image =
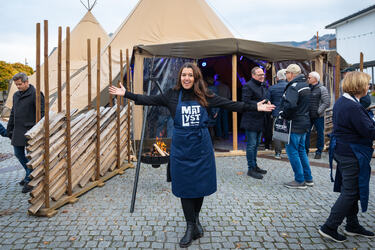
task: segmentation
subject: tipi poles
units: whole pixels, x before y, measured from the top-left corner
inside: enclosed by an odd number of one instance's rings
[[[112,84],[112,67],[111,50],[111,46],[109,46],[108,49],[108,57],[109,63],[108,61],[109,69],[109,81],[108,85],[111,86]],[[113,97],[110,93],[109,98],[109,103],[112,108],[113,106],[113,101],[112,99]]]
[[[96,142],[96,172],[95,179],[98,181],[100,178],[100,38],[98,38],[97,43],[97,74],[96,103],[96,137],[97,135]]]
[[[49,127],[49,88],[48,65],[48,21],[44,19],[44,89],[46,94],[45,95],[45,111],[44,128],[45,132],[44,139],[45,139],[44,146],[44,171],[45,175],[44,182],[44,188],[45,208],[49,209],[50,205],[49,184]]]
[[[89,39],[87,39],[87,52],[88,74],[88,110],[92,109],[91,108],[91,40]]]
[[[36,122],[39,122],[41,118],[41,109],[40,90],[40,23],[37,23],[36,26]]]
[[[127,97],[127,153],[128,163],[130,163],[130,101]],[[126,60],[127,78],[127,90],[130,91],[130,71],[129,56],[129,52],[127,48],[126,51]]]
[[[62,97],[61,93],[62,89],[61,68],[62,60],[62,28],[63,27],[59,26],[58,31],[58,66],[57,71],[58,75],[57,75],[58,99],[58,112],[61,112],[62,110]],[[66,79],[71,76],[66,75],[68,76],[67,77]],[[66,68],[66,71],[68,71],[68,68]]]
[[[72,177],[71,150],[71,127],[70,106],[70,29],[68,26],[66,29],[66,134],[67,164],[67,173],[68,187],[67,185],[68,195],[71,196],[72,194]],[[60,95],[60,100],[61,100],[61,96]]]

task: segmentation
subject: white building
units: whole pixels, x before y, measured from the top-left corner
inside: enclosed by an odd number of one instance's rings
[[[375,4],[369,7],[346,17],[334,22],[330,24],[325,27],[327,29],[336,29],[336,41],[337,51],[348,63],[352,64],[359,63],[360,59],[360,52],[364,53],[364,61],[366,62],[375,61]]]

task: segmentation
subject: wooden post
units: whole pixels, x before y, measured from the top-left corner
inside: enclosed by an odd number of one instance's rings
[[[117,105],[116,114],[117,118],[116,123],[116,146],[117,164],[117,168],[120,168],[121,166],[121,152],[120,145],[121,147],[120,134],[120,124],[121,126],[120,119],[120,103],[121,97],[119,96],[117,96]],[[120,50],[120,68],[124,67],[123,66],[122,50]],[[118,87],[120,87],[120,80],[118,83]]]
[[[124,81],[123,77],[124,79],[123,64],[123,57],[122,50],[120,50],[120,81],[123,86],[124,86]],[[121,98],[120,101],[122,107],[124,104],[123,102],[124,98]]]
[[[238,55],[234,54],[232,56],[232,99],[233,101],[237,101],[237,56]],[[238,149],[238,140],[237,121],[237,112],[233,112],[233,151],[239,150]]]
[[[89,39],[87,39],[87,51],[88,71],[88,109],[89,111],[92,107],[91,106],[91,40]]]
[[[360,72],[363,72],[364,56],[362,52],[360,52],[360,53]]]
[[[97,79],[96,108],[96,113],[97,111],[96,118],[96,137],[97,135],[96,142],[96,180],[99,180],[100,176],[100,38],[98,38],[97,43]]]
[[[58,28],[58,62],[57,75],[58,99],[58,112],[61,112],[62,110],[62,98],[61,94],[62,86],[61,73],[62,55],[62,28],[60,25]],[[71,76],[66,75],[66,79]],[[66,71],[68,70],[67,68]]]
[[[336,102],[340,95],[340,84],[341,80],[340,63],[340,56],[338,55],[336,55],[336,59],[335,72],[335,100]]]
[[[67,191],[69,196],[73,195],[72,194],[72,178],[71,151],[71,127],[70,106],[70,27],[67,27],[66,30],[66,134],[67,164],[67,178],[68,182]],[[61,92],[59,92],[60,94],[61,96]]]
[[[320,76],[320,78],[323,85],[324,74],[323,76],[323,56],[319,55],[320,56],[316,57],[315,62],[315,70]]]
[[[45,136],[44,149],[44,174],[45,172],[44,181],[44,186],[45,208],[50,208],[49,181],[49,127],[49,89],[48,66],[48,20],[44,20],[44,89],[46,94],[45,95],[45,114],[44,127],[45,131],[44,138]]]
[[[319,35],[317,30],[316,40],[317,39],[316,49],[319,49]]]
[[[128,163],[130,163],[130,101],[127,97],[127,149]],[[127,90],[130,91],[130,71],[129,52],[127,48],[126,50],[126,58],[127,76]]]
[[[40,90],[40,23],[37,23],[36,26],[36,123],[40,121],[41,119],[41,109]]]
[[[108,48],[109,64],[108,62],[109,66],[109,86],[113,85],[112,84],[112,67],[111,52],[111,46],[108,47]],[[113,101],[112,99],[113,97],[110,93],[109,98],[109,103],[112,108],[113,106]]]

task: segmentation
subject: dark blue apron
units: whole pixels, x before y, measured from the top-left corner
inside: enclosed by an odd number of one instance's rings
[[[210,135],[207,127],[208,117],[206,109],[200,105],[198,101],[181,101],[182,95],[182,91],[180,91],[174,121],[174,126],[172,140],[170,161],[172,184],[172,191],[175,196],[182,198],[195,198],[207,196],[217,191],[216,172],[215,159]]]

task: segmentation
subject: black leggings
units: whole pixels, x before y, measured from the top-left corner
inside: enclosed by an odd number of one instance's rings
[[[195,223],[195,218],[199,216],[199,213],[201,209],[203,202],[204,197],[199,197],[201,198],[181,198],[181,202],[185,218],[187,222],[191,222]]]

